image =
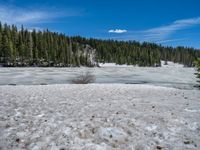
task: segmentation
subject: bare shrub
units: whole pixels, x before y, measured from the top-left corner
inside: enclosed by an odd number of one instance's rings
[[[95,76],[90,73],[91,72],[86,72],[86,73],[76,77],[76,78],[71,80],[72,83],[75,84],[86,84],[95,82]]]

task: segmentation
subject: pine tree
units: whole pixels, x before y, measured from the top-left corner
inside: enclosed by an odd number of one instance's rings
[[[7,35],[5,35],[7,34],[3,35],[2,42],[3,43],[2,46],[2,50],[4,59],[4,63],[6,63],[6,64],[11,62],[12,58],[13,58],[12,55],[13,46],[11,41],[9,39]]]
[[[122,64],[145,66],[160,66],[162,60],[171,61],[184,64],[184,66],[189,67],[193,66],[193,61],[200,57],[200,51],[196,49],[192,48],[178,47],[175,48],[171,47],[165,47],[152,43],[145,42],[141,43],[134,41],[121,41],[109,40],[87,39],[79,36],[71,37],[66,36],[63,34],[54,33],[47,30],[43,31],[39,31],[33,30],[33,32],[30,32],[22,26],[21,30],[17,30],[17,26],[2,25],[0,22],[0,63],[4,65],[9,64],[15,66],[27,66],[31,65],[44,66],[81,66],[92,66],[90,59],[91,55],[95,54],[94,55],[96,62],[104,62]]]
[[[33,58],[33,42],[32,35],[33,34],[29,33],[28,38],[28,44],[29,58],[31,64],[32,64]]]

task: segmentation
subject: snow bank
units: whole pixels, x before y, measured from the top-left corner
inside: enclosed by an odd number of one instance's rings
[[[178,68],[182,68],[185,66],[182,64],[176,63],[169,61],[168,60],[166,65],[165,66],[165,61],[161,61],[161,67],[165,67]]]
[[[131,65],[127,65],[125,64],[121,65],[114,63],[99,63],[99,66],[102,67],[134,67]]]

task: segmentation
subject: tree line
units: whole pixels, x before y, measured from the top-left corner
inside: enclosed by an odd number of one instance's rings
[[[0,64],[3,66],[41,66],[45,67],[52,66],[60,66],[58,67],[65,66],[65,67],[72,66],[92,66],[90,58],[91,52],[91,47],[75,42],[69,37],[64,35],[65,34],[60,34],[48,31],[48,30],[44,31],[40,31],[32,30],[34,31],[29,31],[22,26],[19,31],[15,25],[10,26],[6,24],[2,25],[0,22]]]
[[[193,66],[193,62],[200,56],[200,51],[194,48],[180,47],[172,48],[174,47],[166,47],[152,43],[131,41],[102,40],[98,39],[89,39],[78,36],[72,37],[67,36],[63,34],[52,32],[48,30],[40,31],[35,30],[31,31],[23,28],[23,25],[19,30],[15,25],[11,25],[4,24],[3,26],[0,22],[0,65],[13,67],[18,66],[24,66],[61,67],[65,67],[86,66],[91,67],[99,64],[99,62],[104,63],[110,63],[134,65],[145,66],[161,66],[161,60],[170,61],[183,64],[189,67]]]
[[[144,42],[142,43],[135,41],[126,41],[108,40],[88,39],[78,36],[76,37],[72,37],[73,40],[80,43],[84,44],[88,44],[95,48],[96,50],[96,60],[99,62],[114,62],[118,64],[138,65],[141,66],[160,66],[161,64],[161,60],[166,61],[171,61],[177,63],[184,64],[184,66],[189,67],[194,66],[193,62],[200,56],[200,50],[192,48],[182,47],[166,47],[153,43]]]

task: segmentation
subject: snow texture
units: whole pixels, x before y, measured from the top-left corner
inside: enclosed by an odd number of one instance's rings
[[[64,149],[69,150],[147,150],[153,149],[180,150],[196,150],[200,149],[200,117],[199,113],[200,103],[200,92],[194,89],[190,90],[178,89],[147,85],[109,84],[100,84],[78,85],[69,84],[65,85],[32,85],[10,86],[0,86],[0,149],[5,150],[24,149],[41,150],[45,149],[56,150]]]
[[[168,87],[172,87],[182,89],[193,89],[196,84],[195,69],[193,68],[186,68],[179,64],[175,64],[171,62],[168,62],[168,65],[163,65],[164,63],[162,60],[162,67],[137,67],[122,65],[107,64],[101,65],[101,68],[87,68],[83,67],[77,68],[0,68],[0,85],[29,85],[52,84],[67,84],[71,83],[71,80],[80,75],[86,72],[90,72],[91,74],[95,75],[96,79],[96,83],[112,83],[135,84],[144,84],[161,86]]]

